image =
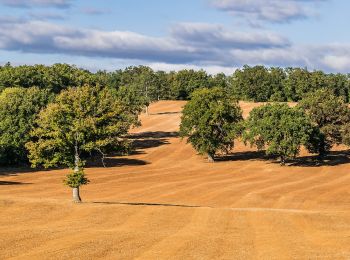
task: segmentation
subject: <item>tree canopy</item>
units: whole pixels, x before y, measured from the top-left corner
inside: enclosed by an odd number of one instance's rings
[[[334,145],[343,143],[343,134],[345,126],[350,123],[350,109],[341,97],[337,97],[328,89],[321,89],[311,93],[307,94],[303,100],[298,104],[309,116],[313,124],[319,128],[320,132],[320,136],[314,141],[310,147],[310,151],[318,153],[322,156],[326,154]]]
[[[233,147],[235,138],[239,133],[239,127],[242,120],[242,111],[236,100],[231,98],[227,93],[220,88],[204,89],[206,88],[194,91],[191,99],[184,107],[180,128],[180,136],[184,137],[188,137],[188,141],[200,154],[207,154],[210,161],[213,160],[215,155],[220,151],[229,152]]]
[[[35,125],[35,121],[40,110],[46,106],[50,98],[48,91],[42,90],[36,87],[28,88],[28,89],[16,87],[17,88],[6,88],[0,95],[0,165],[21,164],[25,164],[27,161],[27,150],[25,149],[25,145],[30,139],[30,132]]]
[[[256,146],[260,150],[266,149],[266,154],[280,157],[282,166],[285,163],[286,159],[294,158],[299,154],[301,145],[307,145],[314,131],[314,129],[310,120],[300,108],[292,108],[285,104],[274,103],[276,104],[269,104],[255,108],[251,111],[245,125],[245,130],[243,136],[245,142],[249,142],[252,146]]]
[[[103,156],[107,151],[125,149],[126,144],[123,138],[135,121],[135,115],[124,111],[128,111],[123,103],[119,101],[110,89],[87,85],[79,88],[70,88],[62,92],[56,98],[53,103],[50,103],[47,108],[41,111],[36,122],[38,127],[32,131],[31,135],[33,139],[25,145],[29,151],[29,158],[33,168],[42,164],[45,168],[62,165],[66,165],[72,167],[76,164],[76,155],[85,156],[93,152],[99,152]]]

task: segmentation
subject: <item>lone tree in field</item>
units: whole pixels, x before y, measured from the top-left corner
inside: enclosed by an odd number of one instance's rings
[[[112,90],[105,88],[85,86],[77,88],[71,88],[62,92],[57,97],[54,102],[48,105],[47,108],[40,112],[37,122],[38,127],[31,133],[33,140],[25,145],[29,151],[29,158],[33,167],[40,165],[44,166],[45,168],[59,166],[68,166],[74,169],[73,173],[67,176],[65,183],[69,186],[73,188],[74,201],[80,202],[79,189],[80,185],[89,183],[83,172],[83,167],[84,161],[80,158],[85,158],[92,153],[96,152],[102,154],[102,163],[107,151],[124,149],[127,145],[123,138],[130,128],[137,120],[136,116],[117,99]]]
[[[314,125],[320,129],[320,134],[313,139],[308,146],[310,152],[318,153],[321,158],[328,153],[333,146],[343,143],[344,136],[344,127],[350,123],[350,110],[345,102],[340,97],[336,97],[330,90],[325,89],[321,89],[309,94],[300,102],[299,106],[306,111]]]
[[[281,165],[285,165],[286,159],[294,158],[299,154],[301,145],[304,145],[308,143],[310,138],[315,131],[309,119],[301,109],[297,108],[292,108],[285,104],[280,104],[270,104],[254,108],[251,112],[245,124],[245,129],[243,136],[244,141],[256,146],[260,150],[266,149],[266,154],[278,156],[280,159]]]
[[[234,145],[234,139],[239,134],[240,124],[243,119],[241,109],[239,106],[237,101],[228,96],[226,92],[220,88],[207,89],[206,88],[194,91],[191,100],[185,105],[181,119],[180,132],[180,137],[188,137],[188,142],[201,154],[208,154],[208,161],[213,162],[215,157],[215,154],[220,151],[228,152]]]

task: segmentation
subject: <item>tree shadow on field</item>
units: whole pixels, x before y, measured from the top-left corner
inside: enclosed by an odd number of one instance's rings
[[[239,161],[258,160],[265,160],[269,158],[266,156],[264,151],[248,151],[246,152],[235,152],[231,154],[215,157],[215,161],[217,162],[234,161]]]
[[[60,168],[45,169],[43,168],[30,168],[30,166],[26,166],[16,167],[15,166],[11,167],[10,166],[8,167],[0,167],[0,176],[17,176],[21,174],[28,174],[38,172],[56,170]]]
[[[20,182],[6,181],[0,181],[0,186],[5,186],[20,185],[24,185],[33,184],[31,183],[24,183]]]
[[[140,150],[157,147],[169,144],[168,138],[172,138],[177,137],[179,136],[178,132],[170,132],[158,131],[156,132],[146,132],[134,134],[128,137],[132,140],[132,146],[135,154],[139,153],[138,149],[139,150]]]
[[[170,207],[174,207],[191,208],[198,208],[202,206],[190,205],[177,204],[163,203],[155,203],[137,202],[92,202],[93,204],[97,204],[114,205],[120,205],[139,206],[151,206]]]
[[[180,114],[183,112],[160,112],[158,113],[151,113],[151,115],[171,115],[176,114]]]
[[[310,167],[331,166],[335,166],[339,165],[348,164],[350,163],[350,150],[344,150],[342,151],[333,151],[324,157],[322,161],[321,161],[317,155],[300,157],[295,159],[288,164],[289,166]]]
[[[104,159],[105,167],[109,168],[110,167],[114,167],[133,166],[141,166],[149,164],[149,162],[137,159],[132,159],[121,157],[117,158],[113,157],[108,157]],[[85,166],[86,168],[99,167],[104,167],[104,165],[102,163],[101,158],[97,158],[96,156],[96,158],[89,160]]]

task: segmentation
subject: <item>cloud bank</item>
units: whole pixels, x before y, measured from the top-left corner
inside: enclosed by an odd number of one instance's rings
[[[1,19],[0,24],[0,49],[10,51],[16,51],[32,53],[38,53],[75,55],[89,57],[99,57],[135,60],[154,63],[183,64],[206,66],[236,67],[245,64],[262,64],[280,66],[307,66],[311,68],[319,68],[344,71],[350,68],[350,45],[342,44],[332,44],[320,46],[296,46],[283,36],[268,31],[264,32],[248,32],[230,31],[219,25],[192,23],[181,23],[173,26],[170,30],[170,34],[166,37],[154,37],[127,31],[108,31],[67,27],[43,21],[30,21],[11,19]]]
[[[278,23],[284,23],[307,18],[314,15],[314,5],[321,2],[325,1],[327,0],[212,0],[212,5],[216,8],[223,11],[227,12],[234,16],[242,17],[246,19],[251,23],[254,24],[260,21]]]

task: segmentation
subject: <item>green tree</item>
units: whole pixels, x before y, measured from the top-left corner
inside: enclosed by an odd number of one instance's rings
[[[188,70],[182,70],[172,75],[171,85],[172,95],[174,99],[182,100],[186,100],[190,99],[191,94],[197,89],[202,88],[210,88],[210,78],[205,71],[201,70],[200,71]]]
[[[232,82],[231,87],[232,85],[232,91],[235,96],[239,97],[244,100],[257,102],[262,101],[267,101],[269,98],[269,91],[270,85],[268,81],[268,73],[267,69],[263,66],[258,66],[252,67],[245,65],[242,70],[236,70],[232,78],[231,77]]]
[[[266,154],[280,157],[281,165],[285,165],[286,159],[294,158],[299,154],[301,145],[305,145],[309,142],[310,136],[314,133],[314,129],[309,119],[301,109],[297,108],[292,108],[285,104],[275,103],[277,104],[269,104],[255,108],[251,112],[245,124],[245,130],[243,134],[243,138],[245,142],[249,142],[252,146],[256,146],[260,150],[266,149]]]
[[[0,69],[0,91],[9,87],[22,87],[24,88],[37,87],[41,89],[46,89],[56,94],[69,87],[77,87],[85,84],[96,85],[99,79],[100,74],[94,74],[86,70],[76,68],[77,67],[66,64],[55,64],[51,66],[37,65],[29,66],[25,65],[14,67],[9,64]]]
[[[30,137],[30,133],[40,110],[45,107],[49,100],[49,95],[48,91],[41,90],[36,87],[26,89],[24,88],[6,88],[0,95],[0,164],[4,165],[28,163],[27,152],[25,148],[25,143],[29,141]]]
[[[272,94],[269,98],[270,101],[282,102],[287,101],[286,91],[285,90],[284,86],[284,82],[286,79],[286,74],[284,70],[280,68],[270,68],[269,72],[270,80],[270,86],[272,90]]]
[[[227,76],[223,73],[219,73],[215,75],[210,77],[210,86],[213,87],[220,87],[224,89],[228,89],[230,85],[230,83]]]
[[[188,136],[188,142],[201,154],[208,154],[208,161],[214,161],[214,158],[218,151],[222,151],[227,152],[233,148],[235,138],[239,133],[241,120],[243,120],[242,115],[242,111],[237,101],[230,98],[222,88],[214,88],[210,89],[204,88],[193,92],[191,100],[184,107],[180,128],[180,136],[183,138]]]
[[[133,125],[135,126],[139,126],[138,116],[143,110],[145,106],[146,108],[149,104],[149,99],[143,95],[138,91],[138,86],[136,85],[128,85],[130,86],[125,86],[119,87],[119,89],[114,93],[116,93],[116,97],[119,101],[125,108],[125,112],[126,112],[130,115],[130,119]]]
[[[335,96],[343,98],[343,99],[347,104],[349,101],[349,90],[350,86],[349,77],[348,75],[337,73],[339,74],[329,74],[327,77],[327,82],[326,84],[328,89],[332,91]]]
[[[29,158],[34,168],[42,164],[45,168],[58,166],[62,165],[72,167],[77,175],[81,171],[84,163],[83,159],[93,152],[101,153],[103,165],[106,152],[113,150],[122,150],[128,147],[124,137],[128,132],[129,128],[134,124],[136,115],[131,114],[127,109],[123,103],[118,100],[111,89],[98,87],[84,86],[77,88],[70,88],[62,92],[56,98],[54,102],[49,104],[46,109],[41,111],[37,120],[38,127],[31,132],[33,140],[27,143],[26,146],[29,151]]]
[[[305,96],[305,98],[300,102],[298,106],[305,110],[314,125],[320,129],[320,136],[308,146],[311,152],[319,153],[321,157],[328,153],[333,146],[337,144],[341,144],[343,139],[343,134],[342,134],[344,126],[350,122],[350,110],[342,98],[334,96],[330,89],[320,89]]]

